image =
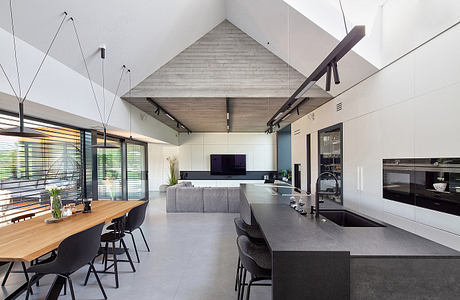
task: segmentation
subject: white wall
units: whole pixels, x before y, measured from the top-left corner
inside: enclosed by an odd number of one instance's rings
[[[148,146],[148,155],[149,189],[151,191],[158,191],[160,185],[168,183],[169,173],[169,164],[166,159],[170,156],[174,156],[178,157],[179,146],[155,144],[150,143]]]
[[[100,126],[100,119],[89,84],[88,79],[49,56],[45,62],[25,103],[25,114],[85,128],[97,125]],[[177,145],[178,141],[177,132],[167,126],[116,97],[109,123],[109,129],[115,130],[119,133],[126,133],[129,137],[129,111],[132,110],[132,131],[141,137],[159,140]],[[22,85],[28,87],[43,57],[44,53],[21,40],[17,39],[17,45],[20,62],[21,79]],[[16,81],[14,60],[12,50],[12,35],[0,28],[0,62],[6,70],[14,84]],[[4,76],[0,73],[0,109],[8,110],[17,112],[18,101],[12,96],[13,92]],[[111,92],[105,90],[106,99],[105,104],[107,116],[114,96]],[[103,111],[102,90],[101,86],[93,84],[100,101],[101,111]]]
[[[460,25],[459,25],[386,68],[367,80],[314,111],[315,117],[313,121],[306,116],[292,124],[292,150],[293,163],[301,163],[305,170],[306,152],[305,135],[312,133],[312,179],[316,181],[318,155],[317,154],[317,130],[343,121],[344,188],[344,205],[360,212],[380,219],[441,243],[460,250],[460,217],[419,208],[383,199],[382,194],[382,158],[425,157],[460,157],[459,121],[460,111],[460,60],[455,59],[460,51]],[[357,191],[357,167],[363,167],[364,183],[363,191]],[[343,110],[336,113],[336,105],[343,101]],[[306,181],[305,172],[302,172],[302,185],[305,189]],[[296,130],[300,130],[300,134],[295,134]]]
[[[185,134],[180,134],[179,139],[179,162],[180,170],[185,171],[210,171],[210,154],[246,154],[246,167],[248,171],[271,171],[276,170],[276,139],[275,135],[267,135],[263,133],[193,133],[189,135]]]

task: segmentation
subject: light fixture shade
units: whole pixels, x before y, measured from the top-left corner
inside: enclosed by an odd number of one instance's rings
[[[42,138],[49,137],[49,135],[43,133],[29,128],[24,127],[23,126],[22,131],[20,127],[11,127],[13,128],[8,128],[0,130],[0,135],[10,136],[25,137],[40,137]]]
[[[103,127],[103,142],[101,143],[96,144],[91,146],[92,148],[105,149],[117,149],[121,147],[115,144],[107,143],[107,137],[106,128],[104,124]]]
[[[91,146],[92,148],[105,149],[118,149],[121,147],[119,146],[114,144],[103,142],[104,143],[99,143]]]

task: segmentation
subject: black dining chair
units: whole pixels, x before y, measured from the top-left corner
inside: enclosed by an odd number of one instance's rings
[[[101,243],[105,244],[103,248],[101,246],[97,256],[103,255],[104,270],[100,271],[97,271],[98,273],[113,274],[115,275],[115,279],[116,289],[119,285],[118,262],[129,262],[133,271],[133,272],[137,272],[135,268],[124,239],[125,233],[126,216],[122,216],[113,220],[113,230],[105,233],[101,235],[100,240]],[[118,258],[118,254],[123,254],[121,253],[125,253],[127,257],[127,260],[123,260]],[[90,274],[90,270],[88,270],[84,284],[86,285]],[[117,248],[115,244],[119,242],[123,248]],[[109,254],[112,254],[112,259],[108,258]],[[113,263],[108,266],[109,260]],[[113,267],[114,271],[108,271]],[[109,244],[112,246],[109,249]]]
[[[144,234],[141,227],[145,219],[146,211],[149,200],[142,204],[132,209],[128,214],[126,221],[125,228],[125,232],[131,236],[138,263],[140,263],[140,261],[136,243],[134,237],[133,233],[135,230],[139,230],[141,234],[148,252],[150,252],[150,249]],[[113,230],[114,228],[113,224],[107,227],[108,230]]]
[[[249,300],[251,286],[271,286],[271,283],[257,283],[260,281],[264,281],[271,280],[271,255],[267,246],[254,243],[246,235],[242,235],[237,238],[237,245],[241,262],[243,269],[243,278],[240,282],[241,293],[238,294],[239,299],[243,300],[245,286],[247,286],[246,300]],[[247,272],[250,272],[250,279],[247,284],[246,281]]]
[[[27,271],[34,274],[29,282],[26,296],[26,300],[28,300],[32,285],[43,276],[53,274],[65,278],[68,282],[71,293],[72,300],[75,300],[75,295],[72,282],[70,275],[84,266],[89,264],[89,267],[95,276],[100,289],[105,299],[108,299],[92,262],[98,253],[100,246],[100,237],[103,229],[104,223],[102,223],[68,237],[61,242],[58,249],[56,258],[52,262],[34,265],[28,268]]]

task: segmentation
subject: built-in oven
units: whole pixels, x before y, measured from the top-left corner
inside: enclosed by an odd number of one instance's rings
[[[417,206],[460,216],[460,158],[433,158],[429,159],[416,159],[414,163],[415,175],[414,179],[415,185],[415,203]]]
[[[413,159],[383,159],[383,198],[429,209],[460,216],[460,158],[417,158]]]
[[[408,204],[415,205],[414,192],[415,194],[414,183],[414,159],[383,159],[383,198]]]

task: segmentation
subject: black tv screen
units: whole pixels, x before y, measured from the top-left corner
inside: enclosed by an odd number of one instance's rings
[[[211,175],[246,175],[246,154],[210,154]]]

